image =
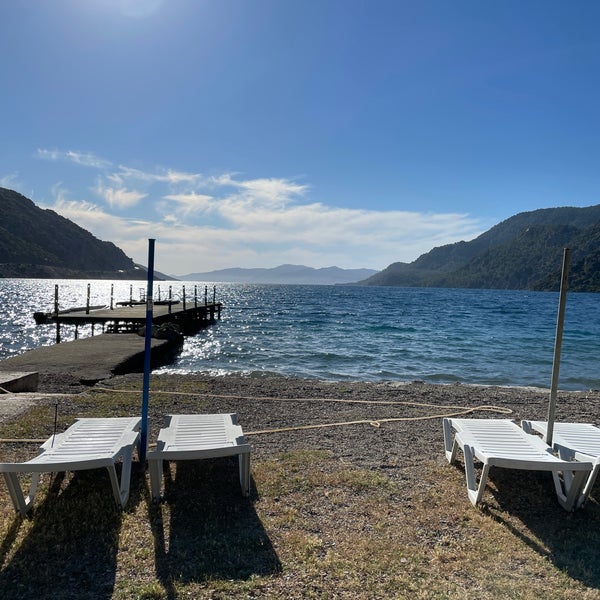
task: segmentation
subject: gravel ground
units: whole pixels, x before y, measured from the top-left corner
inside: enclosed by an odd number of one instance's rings
[[[183,413],[201,410],[205,412],[235,412],[253,449],[253,457],[258,458],[296,449],[320,449],[330,451],[335,457],[359,467],[383,469],[401,477],[427,460],[444,460],[441,417],[451,415],[481,418],[546,419],[549,391],[544,389],[427,384],[422,382],[335,382],[270,375],[247,376],[233,375],[218,377],[191,374],[152,376],[150,397],[150,440],[154,440],[164,413]],[[599,391],[558,393],[557,420],[598,422]],[[40,398],[46,393],[77,393],[86,389],[65,377],[45,375],[40,382]],[[106,380],[98,386],[120,389],[132,383],[141,386],[141,374],[130,374]],[[361,423],[314,428],[294,429],[299,427],[345,423],[365,420]],[[161,394],[175,389],[185,383],[186,394]],[[198,388],[198,396],[193,392],[195,384]],[[71,397],[77,403],[77,395]]]

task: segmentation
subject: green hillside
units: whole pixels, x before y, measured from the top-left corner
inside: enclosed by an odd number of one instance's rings
[[[71,221],[62,217],[53,211],[39,208],[29,199],[14,191],[0,187],[0,277],[51,278],[142,279],[146,279],[146,272],[141,269],[113,243],[99,240],[91,234]]]
[[[568,247],[572,249],[571,272],[569,288],[573,291],[600,291],[600,205],[583,208],[567,207],[544,209],[518,214],[500,223],[470,242],[461,242],[435,248],[411,263],[395,263],[361,283],[367,285],[509,289],[555,290],[559,288],[563,248]]]

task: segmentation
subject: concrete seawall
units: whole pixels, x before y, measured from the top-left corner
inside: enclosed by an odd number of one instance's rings
[[[63,375],[84,385],[90,385],[114,375],[143,371],[145,339],[137,334],[121,334],[105,334],[34,349],[0,362],[0,372],[39,373],[43,380],[43,375],[59,376]],[[181,343],[169,340],[152,338],[151,355],[152,369],[170,363],[181,348]]]

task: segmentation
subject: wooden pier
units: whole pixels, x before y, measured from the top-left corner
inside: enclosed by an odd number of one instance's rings
[[[56,286],[55,294],[56,298],[54,311],[45,313],[35,313],[34,317],[37,323],[56,323],[56,344],[61,342],[61,325],[75,325],[75,339],[78,339],[78,327],[91,324],[93,336],[97,327],[104,333],[129,333],[136,332],[146,325],[147,306],[145,300],[132,300],[114,303],[111,297],[111,306],[89,306],[89,292],[87,306],[63,310],[58,310],[58,286]],[[167,323],[176,324],[183,335],[190,335],[195,333],[221,317],[222,304],[216,301],[216,291],[213,291],[213,299],[209,301],[207,292],[202,300],[195,295],[191,302],[186,300],[185,295],[182,300],[160,300],[153,303],[153,325],[160,326]]]

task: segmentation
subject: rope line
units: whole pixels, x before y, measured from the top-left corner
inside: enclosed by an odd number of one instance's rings
[[[282,428],[244,432],[244,436],[284,432],[299,430],[326,428],[359,424],[368,424],[376,428],[380,428],[382,423],[406,421],[428,420],[455,417],[465,415],[481,410],[485,410],[501,414],[511,414],[513,410],[500,407],[484,406],[470,408],[465,408],[458,412],[412,417],[396,417],[373,420],[360,420],[330,423],[310,425],[286,427]]]
[[[178,395],[200,397],[265,401],[292,402],[313,402],[382,405],[398,405],[431,408],[440,408],[453,409],[454,412],[439,414],[410,417],[394,417],[379,419],[368,419],[318,424],[293,426],[244,432],[244,436],[259,435],[304,430],[363,424],[368,424],[379,429],[383,423],[405,421],[428,420],[455,417],[469,414],[479,411],[485,411],[497,414],[508,415],[513,413],[512,409],[491,405],[482,405],[470,408],[462,406],[432,404],[409,401],[397,401],[387,400],[379,401],[325,398],[282,398],[267,396],[257,396],[222,394],[168,391],[164,390],[153,390],[151,394]],[[131,393],[140,394],[139,390],[125,390],[108,388],[96,386],[92,390],[125,393]]]
[[[184,392],[161,390],[152,390],[152,394],[176,395],[197,397],[231,399],[259,400],[292,402],[316,402],[335,403],[356,404],[401,405],[434,408],[440,408],[440,407],[462,411],[470,411],[475,409],[470,409],[463,406],[449,405],[443,405],[410,401],[388,400],[365,400],[311,397],[307,398],[292,398],[265,396],[237,395],[231,394],[217,394],[209,392],[204,393],[192,392]],[[115,389],[98,386],[94,386],[90,391],[100,391],[139,394],[140,390]],[[513,411],[507,408],[490,405],[482,405],[476,408],[483,410],[488,410],[502,414],[511,414]]]
[[[0,443],[31,443],[42,444],[48,440],[46,439],[38,439],[18,438],[14,439],[4,438],[0,438]]]
[[[267,396],[257,396],[205,393],[168,391],[164,390],[153,390],[152,394],[191,396],[196,397],[262,401],[293,402],[313,402],[330,403],[409,406],[425,408],[443,408],[452,410],[455,412],[409,417],[393,417],[378,419],[365,419],[349,421],[293,426],[245,432],[244,436],[260,435],[314,429],[328,428],[363,424],[367,424],[379,429],[383,423],[440,419],[461,416],[480,411],[490,412],[502,415],[509,415],[513,413],[512,409],[491,405],[481,405],[469,408],[463,406],[443,405],[410,401],[388,400],[377,401],[330,398],[283,398]],[[132,390],[118,389],[96,386],[91,391],[139,394],[141,390]],[[22,438],[14,439],[0,438],[0,443],[43,443],[47,440],[39,439],[26,439]]]

